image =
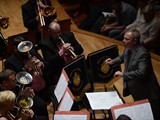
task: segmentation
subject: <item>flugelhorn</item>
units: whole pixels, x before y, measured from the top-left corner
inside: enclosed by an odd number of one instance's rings
[[[32,50],[33,45],[31,41],[24,41],[20,42],[17,48],[19,52],[23,52],[23,53],[27,52],[28,54],[28,58],[30,59],[31,57],[32,61],[31,61],[35,72],[40,75],[43,75],[41,68],[40,68],[35,64],[35,60],[38,59],[36,57],[32,57],[30,53],[31,48]]]
[[[75,59],[77,58],[77,56],[70,48],[69,51],[70,53],[72,58]],[[65,44],[64,40],[59,36],[60,41],[61,39],[62,44]]]

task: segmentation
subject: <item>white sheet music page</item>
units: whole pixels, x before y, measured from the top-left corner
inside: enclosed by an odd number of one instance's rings
[[[66,91],[62,99],[58,108],[58,111],[70,111],[74,102],[74,97],[72,93],[71,92],[68,87],[67,87]]]
[[[153,117],[152,111],[149,103],[142,103],[144,104],[140,104],[132,106],[125,107],[123,108],[115,109],[114,112],[116,119],[120,114],[124,114],[128,116],[133,120],[154,120]]]
[[[68,76],[67,78],[65,71],[62,71],[61,75],[58,82],[56,87],[54,91],[54,93],[57,99],[58,103],[59,103],[61,99],[65,92],[68,85],[68,79],[67,81]]]
[[[54,120],[90,120],[90,113],[87,111],[56,111],[54,116]]]
[[[113,106],[123,104],[122,100],[121,100],[116,91],[111,91],[109,92],[100,92],[86,93],[86,95],[90,104],[90,105],[92,109],[92,110],[96,110],[109,109]]]

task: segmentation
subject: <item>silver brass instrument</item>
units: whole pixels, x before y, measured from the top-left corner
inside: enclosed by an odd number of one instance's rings
[[[16,79],[22,86],[21,90],[22,88],[22,92],[24,89],[24,85],[27,85],[31,83],[32,82],[32,78],[31,74],[30,74],[27,72],[20,72],[16,74]]]
[[[72,58],[75,59],[77,58],[77,56],[70,48],[69,51],[70,53]],[[64,40],[59,36],[60,41],[61,39],[62,44],[65,44]]]
[[[31,41],[23,41],[19,43],[18,47],[17,48],[19,52],[24,52],[24,53],[27,52],[28,53],[28,56],[30,58],[32,57],[33,59],[32,59],[32,65],[33,65],[34,70],[37,74],[39,74],[39,75],[43,75],[41,68],[40,68],[35,63],[36,58],[31,56],[30,52],[29,52],[32,49],[33,45]],[[34,59],[35,58],[35,59]]]
[[[0,36],[6,45],[8,45],[8,41],[3,35],[1,31],[1,28],[6,29],[8,28],[9,24],[9,18],[8,17],[4,17],[0,16]]]

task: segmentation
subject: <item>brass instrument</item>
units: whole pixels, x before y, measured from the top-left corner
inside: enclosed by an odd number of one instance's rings
[[[32,42],[28,41],[24,41],[20,42],[17,48],[19,52],[24,52],[22,53],[27,52],[28,54],[29,59],[33,60],[31,61],[35,72],[37,73],[35,74],[42,75],[43,75],[41,68],[40,68],[35,64],[35,60],[38,59],[36,57],[32,57],[29,51],[31,50],[33,46]]]
[[[69,51],[70,53],[72,58],[75,59],[77,58],[77,56],[70,48]],[[64,40],[59,36],[60,41],[61,39],[62,44],[65,44]]]
[[[22,85],[21,89],[23,92],[24,88],[24,85],[27,85],[31,83],[32,82],[32,78],[31,74],[30,74],[27,72],[20,72],[16,74],[16,80]]]
[[[14,120],[17,120],[19,117],[22,110],[23,109],[28,109],[32,107],[33,105],[33,99],[32,98],[27,96],[23,93],[24,89],[24,86],[30,84],[32,82],[32,78],[31,74],[30,74],[27,72],[20,72],[16,74],[16,80],[22,85],[21,90],[21,91],[20,95],[16,98],[16,102],[19,108],[17,115],[16,115]]]
[[[37,5],[40,19],[41,26],[45,26],[45,21],[44,17],[48,17],[53,16],[54,19],[57,17],[55,8],[51,6],[47,6],[44,8],[42,10],[38,4],[38,2],[37,0]]]
[[[27,96],[23,94],[19,95],[16,99],[16,102],[19,107],[19,109],[17,115],[16,115],[14,120],[18,120],[19,117],[21,113],[22,109],[28,109],[32,107],[33,105],[33,99],[32,98]]]
[[[8,45],[8,41],[3,35],[1,31],[1,27],[3,29],[7,29],[9,25],[9,18],[8,17],[4,17],[0,16],[0,36],[6,45]]]

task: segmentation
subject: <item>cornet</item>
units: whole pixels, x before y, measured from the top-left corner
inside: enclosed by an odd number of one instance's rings
[[[30,62],[32,62],[32,66],[33,66],[35,72],[40,75],[43,75],[41,68],[40,68],[35,64],[35,60],[38,59],[36,57],[32,57],[29,51],[31,50],[33,46],[32,42],[28,41],[23,41],[20,43],[19,44],[17,48],[19,52],[23,52],[23,53],[27,52],[28,53],[28,57],[30,60],[30,57],[32,61]]]
[[[33,105],[33,99],[32,98],[27,96],[23,94],[19,95],[16,99],[16,102],[19,107],[19,109],[17,115],[16,115],[14,120],[18,120],[19,117],[22,111],[22,109],[28,109],[32,107]]]
[[[16,115],[14,120],[17,120],[19,117],[22,110],[23,109],[28,109],[32,107],[33,105],[33,99],[31,97],[27,96],[23,93],[24,87],[24,85],[27,85],[31,83],[32,82],[32,78],[31,74],[30,74],[27,72],[20,72],[16,74],[16,80],[22,85],[21,90],[21,91],[20,95],[16,98],[16,102],[19,107],[19,109],[17,115]]]
[[[72,58],[75,59],[77,58],[77,56],[70,48],[69,51],[70,53]],[[60,41],[61,39],[62,44],[65,44],[64,40],[59,36]]]
[[[21,89],[23,92],[24,88],[24,85],[27,85],[31,83],[32,82],[32,78],[31,74],[30,74],[27,72],[20,72],[16,74],[16,80],[22,85]]]

